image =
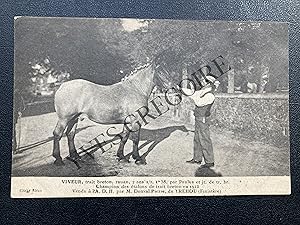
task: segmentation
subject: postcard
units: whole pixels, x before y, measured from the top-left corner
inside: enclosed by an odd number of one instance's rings
[[[210,196],[245,195],[291,195],[289,132],[289,87],[288,24],[278,22],[242,21],[211,21],[148,19],[99,18],[15,17],[14,111],[11,186],[11,198],[93,197]]]

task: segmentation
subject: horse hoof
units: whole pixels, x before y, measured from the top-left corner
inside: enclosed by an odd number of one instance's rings
[[[132,155],[132,157],[135,161],[136,160],[140,158],[140,156]]]
[[[147,164],[145,159],[139,159],[135,161],[135,164],[140,165],[146,165]]]
[[[81,156],[77,153],[73,153],[72,155],[71,153],[69,157],[73,159],[74,160],[80,160],[81,158]]]
[[[54,161],[54,165],[59,166],[64,166],[65,165],[63,161],[61,160],[63,159],[57,159]]]
[[[126,158],[119,158],[118,161],[122,163],[129,163],[130,161]]]

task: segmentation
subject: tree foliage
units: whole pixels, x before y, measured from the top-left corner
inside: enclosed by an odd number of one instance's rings
[[[142,52],[149,57],[159,54],[164,51],[164,57],[162,57],[169,70],[176,71],[179,76],[186,65],[191,73],[198,69],[209,61],[220,55],[227,59],[236,72],[237,85],[243,79],[247,79],[251,82],[259,82],[261,76],[266,67],[269,69],[270,83],[274,86],[278,83],[287,88],[288,84],[287,68],[288,64],[288,44],[287,28],[286,24],[259,22],[248,23],[238,22],[209,22],[187,21],[161,20],[157,20],[149,25],[148,32],[138,33],[139,41],[134,51],[136,56]],[[141,58],[146,57],[142,55]]]
[[[245,78],[251,82],[259,82],[264,71],[268,70],[270,83],[273,88],[279,84],[284,87],[288,86],[287,68],[288,64],[288,48],[287,26],[283,24],[267,22],[244,23],[240,22],[211,22],[164,20],[138,20],[145,25],[133,31],[129,32],[125,30],[120,19],[82,19],[60,18],[18,18],[15,23],[15,85],[25,87],[30,85],[30,63],[41,61],[48,58],[55,69],[71,73],[71,79],[82,78],[101,84],[110,84],[120,81],[122,77],[134,68],[156,57],[172,75],[171,79],[177,81],[182,78],[182,68],[187,68],[190,74],[213,59],[220,55],[227,59],[235,70],[236,78],[236,84],[239,85]]]
[[[119,72],[120,70],[131,71],[131,65],[128,56],[132,44],[129,38],[126,38],[127,32],[123,31],[119,20],[104,20],[86,19],[38,18],[21,18],[16,21],[15,38],[15,64],[16,84],[22,84],[28,81],[28,75],[31,69],[29,63],[33,61],[40,61],[46,58],[58,69],[62,69],[67,71],[72,74],[72,78],[81,78],[104,84],[111,84],[120,80],[123,75]]]

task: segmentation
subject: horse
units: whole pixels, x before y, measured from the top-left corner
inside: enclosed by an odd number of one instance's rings
[[[134,115],[133,120],[131,116],[130,122],[132,129],[132,133],[133,148],[132,157],[139,163],[143,164],[143,159],[139,156],[138,147],[140,135],[140,130],[137,122],[140,118],[136,110],[142,107],[148,106],[148,100],[156,84],[155,79],[160,77],[155,75],[155,71],[158,67],[154,61],[145,65],[141,68],[135,71],[123,81],[110,85],[101,85],[82,79],[77,79],[65,82],[59,88],[55,94],[54,101],[58,121],[53,132],[54,139],[53,142],[53,152],[52,156],[55,158],[54,165],[64,165],[60,153],[60,147],[59,143],[65,131],[67,137],[69,150],[69,157],[76,160],[80,158],[75,147],[74,140],[79,117],[83,115],[87,116],[90,120],[99,124],[123,124],[128,115]],[[117,151],[117,156],[120,161],[129,161],[124,155],[124,147],[129,137],[130,131],[124,127],[121,134],[119,147]],[[163,82],[161,77],[160,81]]]

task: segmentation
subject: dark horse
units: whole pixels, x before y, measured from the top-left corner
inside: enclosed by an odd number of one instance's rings
[[[126,117],[131,114],[136,116],[131,118],[130,125],[135,132],[131,132],[133,143],[133,151],[132,156],[138,163],[142,161],[138,151],[138,147],[140,132],[137,121],[140,118],[137,113],[136,110],[144,106],[148,106],[148,99],[155,85],[155,69],[157,68],[154,63],[148,63],[128,77],[126,80],[109,86],[100,85],[81,79],[74,80],[63,83],[57,91],[55,95],[55,108],[58,118],[57,124],[53,133],[54,137],[53,156],[55,160],[54,164],[59,165],[64,165],[61,156],[59,142],[65,130],[68,141],[69,151],[70,158],[76,159],[80,157],[75,148],[74,139],[78,122],[78,118],[81,114],[85,114],[90,120],[100,124],[123,124]],[[130,132],[124,127],[121,136],[121,141],[117,153],[118,160],[127,160],[124,155],[124,146],[128,139]]]

